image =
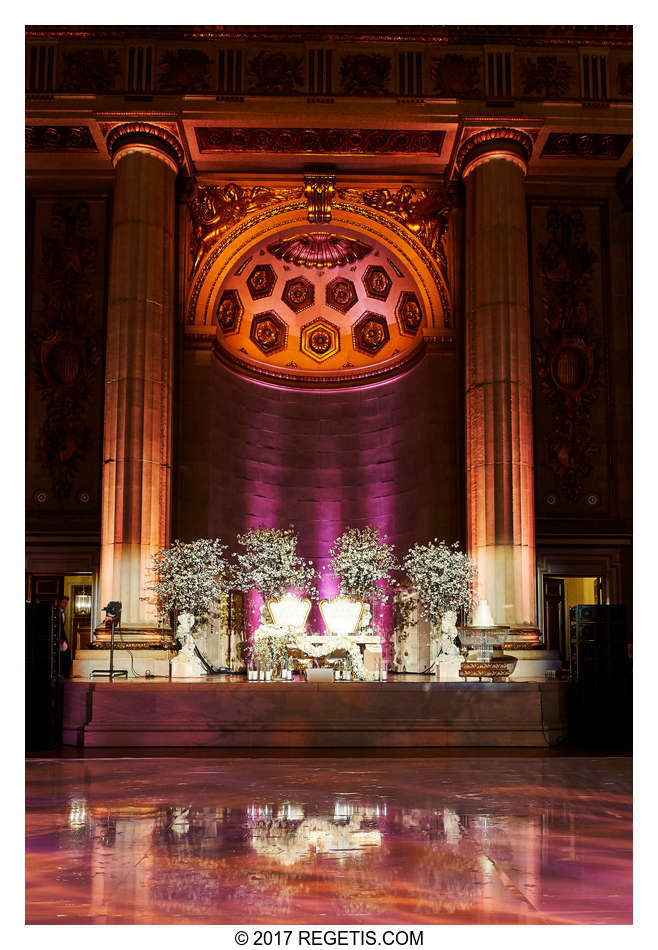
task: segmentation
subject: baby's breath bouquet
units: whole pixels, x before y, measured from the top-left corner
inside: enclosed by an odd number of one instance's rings
[[[424,544],[415,544],[409,551],[403,561],[403,567],[418,592],[421,613],[434,627],[438,627],[444,614],[448,611],[463,611],[464,615],[468,615],[474,604],[473,586],[476,574],[475,564],[469,556],[460,550],[458,542],[448,546],[445,541],[434,540]]]
[[[311,561],[305,560],[296,553],[298,539],[292,524],[286,529],[267,528],[261,525],[237,536],[237,541],[245,550],[234,555],[235,561],[233,576],[235,587],[245,592],[256,589],[266,603],[268,599],[277,599],[293,588],[311,597],[317,597],[316,580],[317,574]]]
[[[340,594],[365,601],[374,600],[387,601],[386,587],[393,584],[392,572],[398,569],[393,546],[386,541],[386,536],[381,536],[377,528],[370,526],[362,528],[348,528],[334,542],[329,552],[331,556],[330,567],[339,581]]]
[[[191,613],[198,619],[214,614],[220,595],[231,588],[230,566],[225,556],[227,546],[218,539],[199,539],[191,542],[174,541],[170,547],[160,549],[152,558],[153,582],[147,586],[153,593],[155,602],[160,614],[171,619],[181,613]]]

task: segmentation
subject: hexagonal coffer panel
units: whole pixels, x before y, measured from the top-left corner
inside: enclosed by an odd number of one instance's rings
[[[287,343],[288,329],[284,321],[273,310],[253,315],[250,331],[250,339],[258,348],[263,353],[268,356],[285,349]]]
[[[272,294],[277,278],[273,268],[268,264],[255,266],[246,281],[251,297],[255,300],[261,299],[269,296]]]
[[[225,290],[222,294],[214,316],[214,320],[221,328],[225,334],[235,333],[239,330],[244,310],[239,294],[237,290]]]
[[[390,340],[390,336],[386,318],[376,313],[365,312],[352,327],[352,335],[354,348],[358,351],[374,357]]]
[[[294,313],[299,313],[313,305],[314,301],[314,285],[304,277],[298,276],[287,281],[285,285],[282,297],[283,302],[287,304]]]
[[[363,283],[367,295],[372,298],[384,301],[388,298],[392,285],[391,279],[384,268],[380,266],[372,265],[368,266],[363,276]]]
[[[340,329],[324,318],[320,318],[312,321],[302,328],[300,338],[300,347],[302,352],[317,362],[321,363],[338,353],[340,349]]]
[[[395,314],[400,332],[407,335],[415,335],[422,322],[422,311],[416,293],[405,291],[401,293],[395,310]]]
[[[329,306],[343,314],[347,313],[350,308],[356,303],[358,298],[353,282],[345,277],[338,277],[331,281],[326,288],[326,302]]]

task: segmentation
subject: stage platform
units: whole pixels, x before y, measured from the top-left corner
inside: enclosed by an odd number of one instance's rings
[[[432,676],[392,676],[386,683],[363,683],[249,682],[242,676],[209,676],[188,681],[164,678],[119,680],[114,682],[84,679],[65,681],[63,691],[63,744],[77,747],[120,748],[334,748],[543,747],[557,745],[567,738],[567,682],[541,680],[505,683],[437,682]]]

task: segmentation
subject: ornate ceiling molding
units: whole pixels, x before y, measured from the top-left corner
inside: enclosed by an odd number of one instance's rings
[[[178,139],[170,130],[151,123],[140,121],[119,124],[113,127],[106,137],[106,145],[112,161],[116,163],[122,151],[132,146],[145,146],[160,152],[170,159],[177,170],[184,164],[184,153],[182,145]]]
[[[332,154],[440,154],[445,137],[445,131],[330,128],[317,129],[301,128],[244,128],[217,126],[197,126],[194,130],[198,148],[201,154],[220,152],[258,152]]]
[[[490,152],[503,152],[519,160],[525,171],[533,151],[533,141],[530,135],[519,129],[506,127],[485,129],[474,134],[465,140],[459,149],[455,165],[456,174],[464,176],[468,172],[475,161]]]
[[[362,259],[372,251],[372,247],[354,238],[323,232],[298,235],[269,244],[267,250],[276,258],[295,265],[311,268],[330,268],[346,265]]]

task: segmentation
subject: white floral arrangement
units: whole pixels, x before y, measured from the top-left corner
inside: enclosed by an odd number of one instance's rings
[[[313,643],[311,638],[304,636],[298,636],[294,642],[295,646],[309,656],[315,658],[322,658],[336,651],[345,651],[349,656],[353,678],[361,681],[374,680],[375,674],[368,671],[365,667],[360,648],[357,642],[350,636],[332,637],[330,643]]]
[[[254,633],[252,642],[247,649],[252,660],[261,664],[267,669],[274,669],[281,666],[287,655],[288,648],[294,646],[296,642],[296,631],[291,628],[282,628],[273,624],[266,623],[260,625]]]
[[[395,555],[393,545],[388,543],[375,527],[367,526],[363,528],[348,528],[334,542],[330,550],[331,560],[329,566],[339,582],[339,590],[341,595],[367,601],[376,601],[385,602],[388,598],[386,588],[393,585],[393,572],[399,568]]]
[[[198,619],[215,615],[221,594],[231,588],[231,575],[229,563],[225,555],[227,546],[218,539],[199,539],[191,542],[174,541],[169,548],[161,548],[152,558],[152,572],[153,582],[146,587],[153,592],[153,598],[160,614],[171,619],[172,613],[176,619],[181,613],[189,613]]]
[[[282,596],[291,589],[298,590],[310,597],[317,596],[316,580],[318,575],[311,562],[300,557],[296,552],[298,541],[293,524],[286,529],[267,528],[261,525],[237,536],[237,541],[245,550],[235,555],[235,566],[233,572],[233,581],[236,588],[245,592],[257,590],[265,602]]]
[[[412,547],[404,558],[403,567],[412,583],[418,592],[421,615],[430,622],[434,630],[438,633],[443,615],[449,611],[457,612],[461,610],[465,617],[469,614],[475,602],[473,588],[477,571],[473,560],[466,554],[459,550],[459,543],[448,545],[443,540],[438,542],[436,538],[426,544],[417,544]]]

